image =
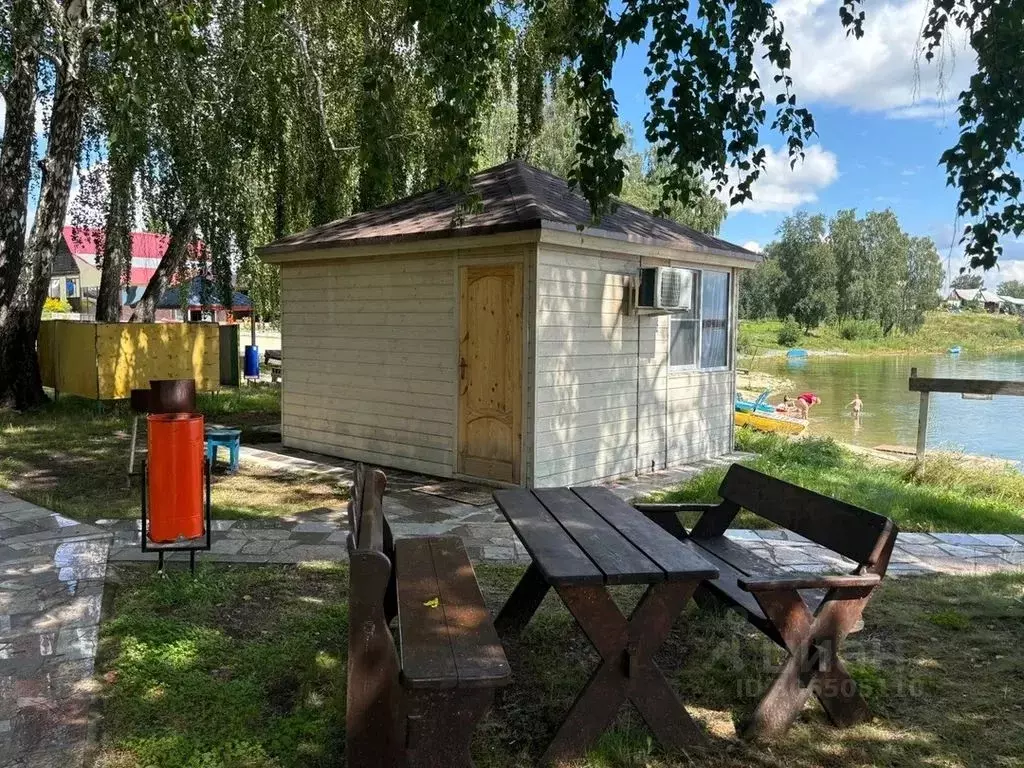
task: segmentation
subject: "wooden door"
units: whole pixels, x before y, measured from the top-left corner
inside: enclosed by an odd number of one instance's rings
[[[460,326],[458,463],[457,471],[462,474],[488,479],[516,483],[520,481],[522,349],[522,266],[517,264],[462,267],[460,277]]]

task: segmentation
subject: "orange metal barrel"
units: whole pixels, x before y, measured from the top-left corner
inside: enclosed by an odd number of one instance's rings
[[[151,542],[164,543],[176,541],[179,537],[189,539],[204,535],[203,493],[204,479],[204,417],[197,414],[180,413],[176,414],[153,414],[148,416],[147,503],[149,514],[148,534]]]

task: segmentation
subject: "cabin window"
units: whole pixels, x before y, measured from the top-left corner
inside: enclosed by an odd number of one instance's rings
[[[66,278],[65,282],[66,296],[68,298],[73,298],[78,297],[78,278]]]
[[[676,368],[690,368],[695,367],[697,360],[697,352],[699,344],[700,320],[699,316],[700,300],[700,272],[692,270],[693,278],[691,282],[692,292],[689,311],[675,313],[671,316],[670,355],[670,366]]]
[[[701,340],[700,367],[704,369],[723,368],[729,366],[729,273],[708,271],[703,273],[701,283]]]
[[[61,278],[51,278],[48,293],[48,297],[53,298],[61,298]]]
[[[670,341],[669,360],[670,368],[674,370],[727,368],[730,362],[730,276],[728,272],[703,270],[694,272],[693,292],[690,311],[672,313],[670,323]]]

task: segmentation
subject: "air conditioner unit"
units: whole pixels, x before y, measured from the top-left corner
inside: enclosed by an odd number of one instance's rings
[[[694,273],[690,270],[674,268],[657,267],[655,268],[641,268],[636,307],[640,310],[669,312],[674,311],[689,311],[692,306],[693,284]]]

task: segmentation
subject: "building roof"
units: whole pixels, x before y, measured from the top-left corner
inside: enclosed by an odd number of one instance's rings
[[[1009,304],[1017,306],[1024,306],[1024,299],[1019,299],[1009,296],[1000,295],[983,289],[967,289],[959,288],[952,291],[950,299],[968,302],[980,301],[985,304]]]
[[[168,246],[170,236],[149,232],[132,232],[130,236],[132,261],[128,285],[146,285],[156,270]],[[81,227],[65,226],[62,231],[63,238],[72,258],[94,265],[97,263],[97,255],[102,254],[105,237],[103,229]]]
[[[234,309],[251,309],[252,303],[248,296],[236,291],[232,292],[232,307],[223,307],[218,286],[211,280],[197,276],[190,280],[186,308]],[[160,298],[156,305],[156,309],[180,309],[182,305],[179,290],[180,286],[171,286]],[[204,288],[206,293],[206,302],[202,301]],[[140,294],[135,303],[142,298]]]
[[[589,223],[590,211],[587,201],[563,179],[516,159],[477,173],[470,178],[470,191],[479,198],[479,212],[459,211],[466,198],[461,193],[442,187],[403,199],[376,210],[359,213],[278,240],[260,249],[261,255],[269,255],[348,246],[392,243],[401,241],[502,233],[540,229],[579,232],[579,226]],[[646,245],[665,246],[738,258],[757,263],[763,257],[741,247],[619,201],[616,209],[607,215],[595,226],[585,226],[583,234]]]
[[[966,302],[972,302],[976,300],[981,289],[954,288],[951,293],[950,299],[954,300],[958,300]]]

